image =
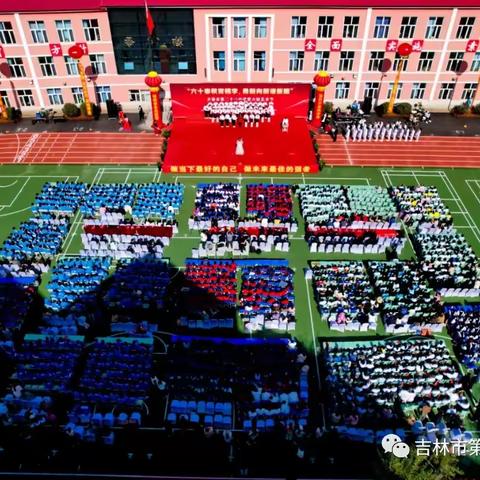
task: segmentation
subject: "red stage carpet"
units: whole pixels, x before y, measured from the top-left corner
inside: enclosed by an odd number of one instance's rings
[[[318,171],[318,167],[306,121],[302,118],[289,118],[289,133],[282,133],[280,125],[281,117],[275,116],[270,123],[260,123],[258,127],[223,127],[206,119],[196,119],[181,118],[174,121],[162,171],[169,173],[261,173],[265,174],[310,173]],[[235,149],[237,138],[244,138],[245,156],[235,156]]]

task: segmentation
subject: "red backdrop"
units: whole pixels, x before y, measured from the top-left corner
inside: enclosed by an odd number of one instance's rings
[[[211,99],[228,101],[243,97],[256,97],[273,98],[277,116],[298,116],[303,117],[307,116],[311,88],[311,84],[269,84],[265,83],[259,84],[226,84],[204,83],[200,84],[171,84],[172,109],[175,120],[184,117],[203,117],[203,106]]]

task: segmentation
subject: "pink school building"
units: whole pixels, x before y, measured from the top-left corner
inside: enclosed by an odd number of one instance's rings
[[[398,58],[395,53],[397,44],[407,42],[415,47],[405,65],[398,94],[399,101],[421,102],[430,109],[443,110],[469,99],[480,102],[480,94],[475,98],[480,72],[480,1],[473,0],[276,0],[147,0],[155,25],[154,35],[148,39],[144,0],[79,0],[73,2],[62,0],[1,0],[0,9],[0,94],[7,103],[25,111],[82,101],[82,91],[76,65],[67,55],[68,48],[76,42],[84,43],[89,52],[81,59],[87,70],[90,97],[98,102],[114,99],[128,109],[149,100],[143,76],[151,69],[157,70],[164,80],[165,105],[168,110],[171,83],[311,82],[316,71],[323,69],[331,73],[332,81],[326,91],[326,99],[343,106],[353,101],[371,97],[374,102],[386,102],[394,79]]]

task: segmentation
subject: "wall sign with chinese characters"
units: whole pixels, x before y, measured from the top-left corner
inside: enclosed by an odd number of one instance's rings
[[[341,39],[331,39],[330,44],[330,51],[333,52],[339,52],[342,50],[342,46],[343,40]]]
[[[389,52],[396,52],[398,47],[398,40],[394,39],[396,40],[388,40],[386,43],[386,50],[384,50],[388,53]]]
[[[52,57],[59,57],[63,56],[63,54],[61,44],[57,43],[50,43],[49,46]]]
[[[465,51],[468,52],[477,52],[479,45],[479,41],[477,40],[469,40],[467,43]]]
[[[0,59],[2,59],[6,58],[5,56],[5,52],[2,46],[0,44]]]
[[[421,52],[423,49],[424,40],[422,39],[414,39],[416,40],[412,40],[411,44],[412,48],[412,52]]]
[[[316,48],[316,39],[306,39],[304,43],[304,51],[307,52],[315,52]]]

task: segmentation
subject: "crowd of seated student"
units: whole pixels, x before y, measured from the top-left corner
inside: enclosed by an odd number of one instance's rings
[[[74,393],[75,400],[79,403],[95,403],[103,408],[119,405],[133,407],[137,405],[139,401],[144,401],[150,389],[150,384],[153,346],[136,341],[128,342],[118,340],[110,343],[104,339],[97,339],[89,348],[85,368]]]
[[[293,191],[291,185],[261,184],[247,184],[247,190],[246,211],[248,217],[256,217],[260,219],[275,220],[287,220],[291,219],[293,212]]]
[[[86,217],[95,217],[99,211],[101,215],[106,212],[127,213],[132,213],[132,207],[133,207],[138,185],[134,184],[97,184],[91,186],[84,197],[80,207],[81,213]]]
[[[468,413],[470,407],[468,399],[462,388],[461,377],[454,364],[444,343],[438,340],[414,340],[396,341],[363,342],[355,346],[342,347],[340,343],[329,347],[325,354],[325,360],[328,373],[326,378],[330,394],[330,417],[333,424],[376,429],[394,428],[404,426],[411,412],[422,411],[424,417],[428,417],[428,413],[443,413],[448,420],[447,427],[458,426],[460,419]]]
[[[340,331],[351,330],[360,330],[365,331],[370,329],[375,330],[377,326],[378,306],[374,297],[374,292],[365,268],[362,262],[312,262],[311,267],[313,278],[313,285],[315,296],[322,318],[326,319],[331,329]]]
[[[470,368],[475,369],[480,365],[480,304],[476,303],[468,305],[445,305],[445,310],[448,332],[452,338],[456,352],[462,362]]]
[[[228,254],[235,256],[246,256],[252,253],[270,252],[273,250],[285,252],[289,250],[290,244],[287,230],[283,227],[251,227],[247,228],[212,228],[201,232],[199,247],[192,250],[192,255],[194,258],[215,257],[222,257]]]
[[[221,221],[234,222],[238,219],[240,208],[239,202],[240,192],[240,185],[231,183],[219,183],[215,184],[199,184],[197,187],[193,214],[189,223],[190,228],[196,228],[201,230],[215,226],[222,227]]]
[[[45,306],[50,310],[54,312],[59,312],[70,309],[76,305],[78,309],[82,309],[86,305],[95,301],[98,288],[107,277],[109,273],[109,269],[111,264],[110,259],[106,258],[67,257],[59,260],[53,269],[52,276],[48,285],[49,297],[45,301]]]
[[[389,190],[396,205],[405,224],[413,228],[419,227],[424,228],[444,228],[452,225],[453,221],[452,216],[450,212],[441,199],[436,187],[432,186],[391,186]]]
[[[245,429],[272,430],[277,421],[286,429],[289,422],[299,421],[305,426],[308,415],[308,408],[306,402],[308,395],[308,366],[305,362],[306,357],[300,349],[288,349],[286,342],[273,343],[237,343],[222,339],[193,339],[182,336],[170,345],[165,379],[166,389],[170,399],[168,421],[176,425],[199,424],[205,426],[218,426],[218,428],[231,428],[234,424],[221,426],[221,422],[226,422],[225,417],[231,417],[234,408],[237,421],[236,429]]]
[[[174,220],[180,209],[182,202],[185,188],[183,184],[161,183],[156,184],[147,184],[141,185],[138,189],[135,204],[132,210],[132,215],[134,219],[147,219],[170,220]]]
[[[265,120],[270,121],[271,117],[275,115],[273,100],[269,100],[263,97],[244,97],[228,101],[222,100],[217,101],[213,100],[208,102],[203,108],[204,113],[206,117],[218,122],[223,126],[240,126],[252,124],[257,124]]]
[[[369,262],[368,266],[373,280],[378,307],[383,319],[387,332],[405,333],[410,332],[420,333],[423,327],[440,332],[444,325],[443,307],[439,299],[433,296],[420,270],[419,264],[414,261],[400,261],[396,260],[389,262]]]
[[[265,329],[270,329],[287,331],[295,329],[295,309],[293,285],[293,278],[294,272],[290,268],[281,266],[260,265],[252,267],[246,267],[242,269],[242,283],[239,301],[239,312],[246,329],[250,331]]]
[[[37,216],[45,216],[49,217],[53,215],[58,216],[73,216],[77,209],[83,197],[86,193],[86,185],[82,183],[60,182],[47,182],[42,188],[41,192],[37,195],[34,203],[32,207],[32,212]]]
[[[420,258],[422,271],[428,280],[431,287],[445,294],[448,289],[462,289],[465,293],[472,288],[471,296],[477,296],[480,292],[480,265],[475,253],[462,234],[458,233],[453,227],[437,232],[426,230],[418,230],[414,236],[414,243]]]
[[[5,241],[0,251],[0,257],[12,260],[41,259],[50,258],[59,252],[69,229],[69,223],[66,219],[50,220],[36,218],[33,218],[21,223],[19,227],[13,229],[9,236]]]

